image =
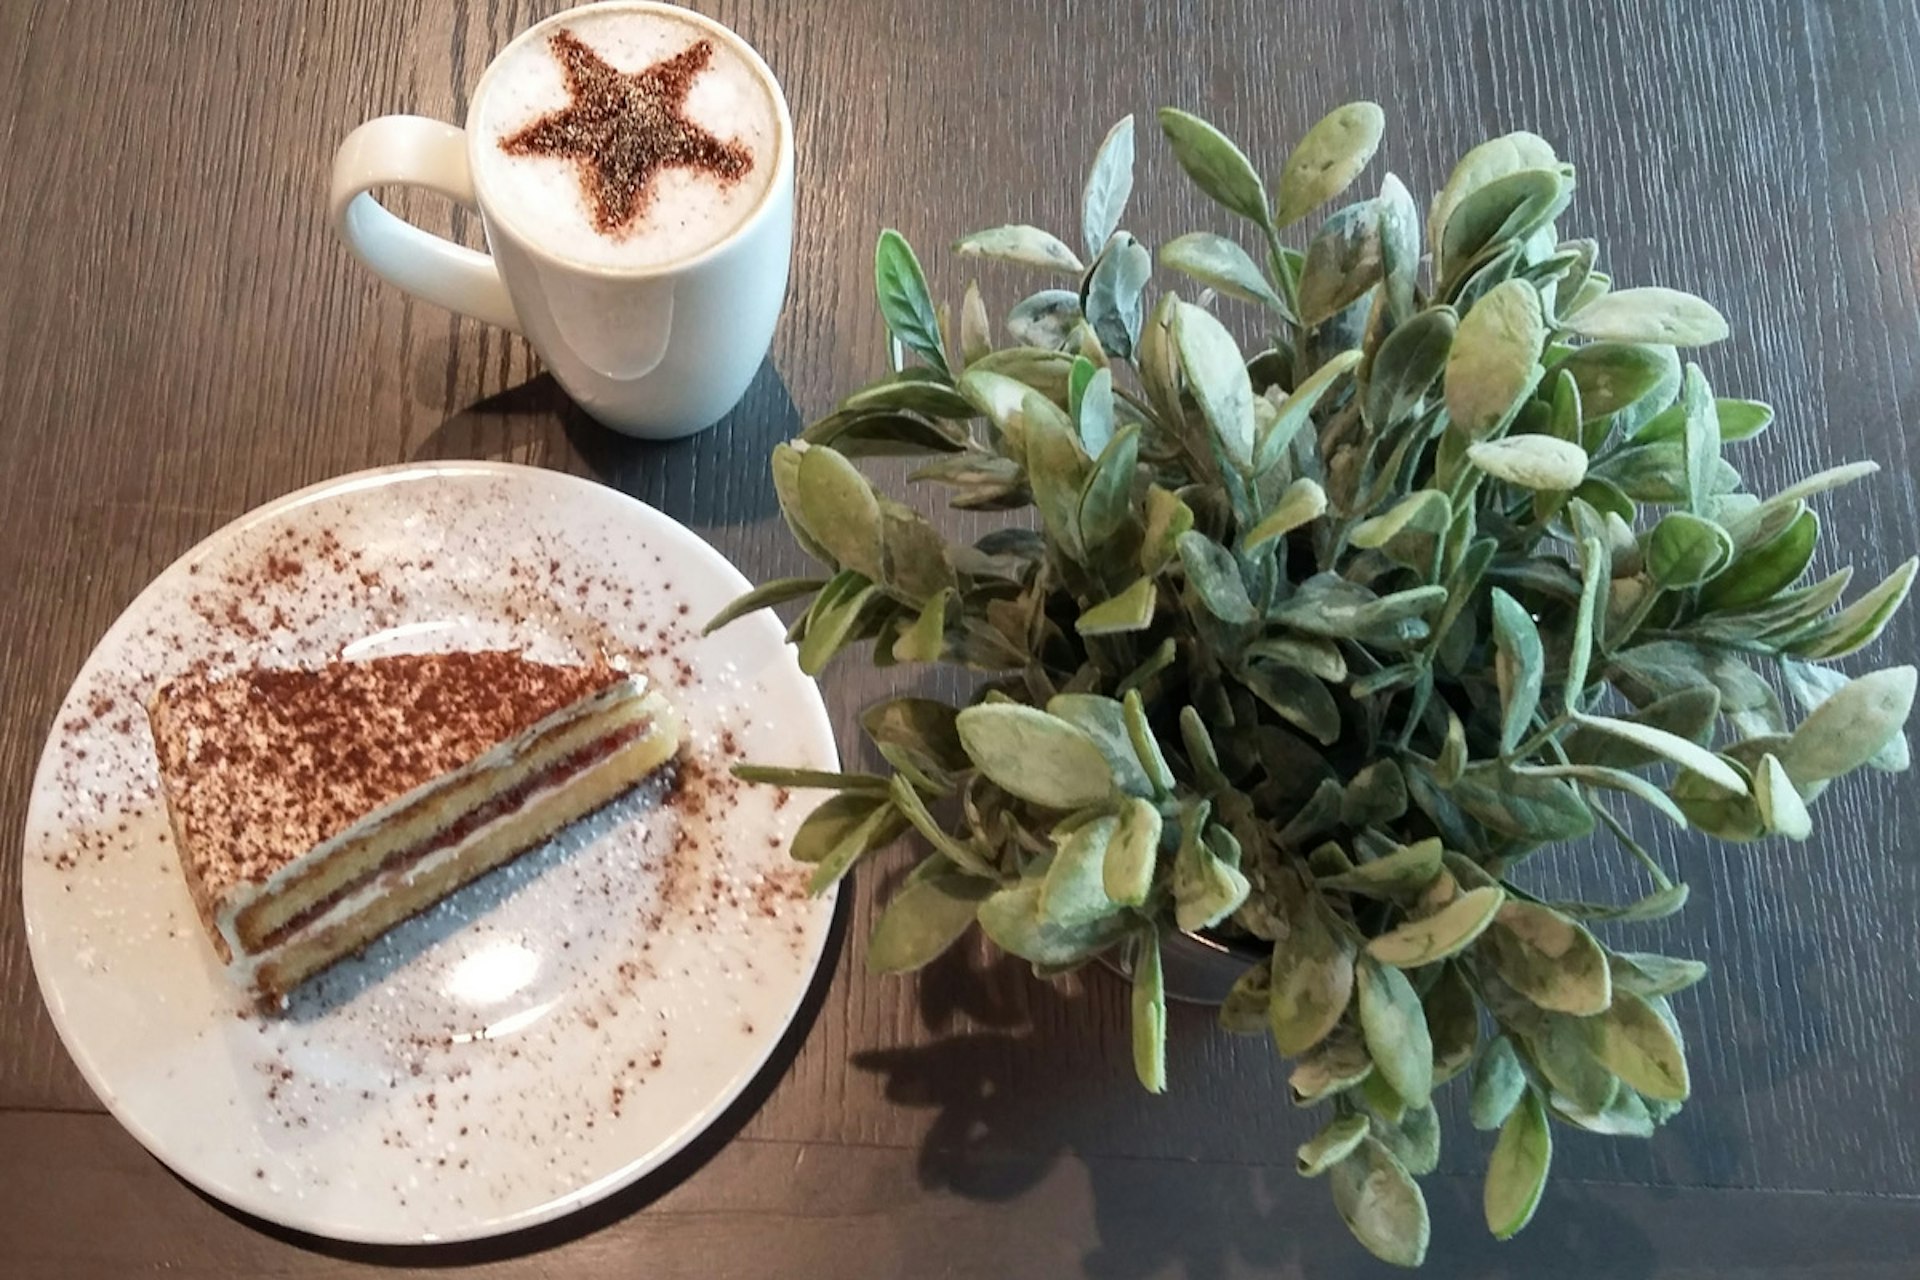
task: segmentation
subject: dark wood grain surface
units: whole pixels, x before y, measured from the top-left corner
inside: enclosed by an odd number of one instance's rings
[[[882,362],[868,275],[873,234],[894,224],[920,245],[938,289],[955,297],[966,276],[940,245],[977,226],[1012,220],[1071,227],[1085,159],[1114,117],[1171,103],[1201,109],[1274,169],[1291,141],[1331,104],[1371,96],[1394,122],[1378,162],[1429,193],[1461,149],[1493,131],[1533,127],[1580,166],[1581,198],[1566,224],[1602,238],[1618,281],[1684,285],[1721,305],[1737,335],[1706,358],[1717,389],[1775,402],[1783,422],[1739,463],[1763,487],[1831,462],[1875,456],[1887,471],[1828,505],[1825,522],[1864,577],[1878,577],[1919,545],[1920,9],[1912,0],[1537,0],[1080,3],[718,0],[703,6],[758,45],[789,90],[801,153],[794,285],[771,359],[740,408],[711,432],[665,447],[612,437],[570,408],[519,341],[408,301],[365,274],[329,235],[321,211],[331,148],[360,119],[396,110],[460,119],[467,89],[510,34],[560,5],[488,0],[6,0],[0,22],[0,678],[0,1276],[332,1276],[475,1261],[484,1276],[1368,1276],[1387,1273],[1349,1241],[1320,1188],[1293,1179],[1291,1149],[1305,1133],[1267,1046],[1218,1034],[1205,1010],[1176,1009],[1169,1096],[1140,1095],[1126,1061],[1125,991],[1096,972],[1056,988],[960,953],[911,982],[866,976],[859,959],[878,875],[860,877],[833,972],[784,1067],[693,1152],[606,1205],[525,1238],[445,1253],[366,1251],[293,1238],[230,1215],[175,1180],[104,1114],[53,1035],[28,962],[19,903],[19,841],[29,781],[56,704],[98,636],[159,568],[227,520],[289,489],[367,466],[421,458],[506,458],[599,477],[697,528],[756,579],[799,569],[774,507],[764,454]],[[1814,845],[1668,849],[1696,890],[1684,923],[1621,935],[1703,956],[1717,972],[1678,1006],[1694,1049],[1695,1101],[1651,1144],[1563,1138],[1546,1204],[1520,1241],[1496,1247],[1477,1223],[1482,1141],[1461,1123],[1429,1192],[1437,1222],[1431,1275],[1487,1277],[1909,1277],[1920,1273],[1920,799],[1909,780],[1876,775],[1827,796]],[[1146,128],[1135,228],[1150,239],[1212,227]],[[885,679],[842,664],[824,682],[843,742]],[[428,226],[474,239],[472,219],[422,200],[405,206]],[[1881,662],[1916,652],[1912,613],[1882,640]],[[1604,874],[1575,850],[1558,856],[1575,883]],[[1004,308],[1016,282],[989,271],[982,282]]]

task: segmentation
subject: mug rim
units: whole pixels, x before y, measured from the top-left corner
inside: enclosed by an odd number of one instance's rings
[[[577,272],[607,279],[638,280],[675,274],[701,264],[727,251],[765,220],[794,164],[794,132],[789,108],[782,86],[757,50],[737,32],[705,14],[662,0],[596,0],[547,16],[517,34],[493,56],[474,87],[464,125],[476,204],[487,222],[510,234],[527,251]],[[670,13],[674,19],[705,29],[741,56],[772,96],[776,121],[776,151],[774,172],[757,202],[727,235],[698,251],[662,262],[637,266],[613,266],[585,261],[550,247],[530,235],[487,198],[477,151],[484,142],[477,118],[489,84],[501,64],[520,47],[565,22],[608,10]]]

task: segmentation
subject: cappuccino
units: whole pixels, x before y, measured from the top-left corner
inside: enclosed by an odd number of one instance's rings
[[[539,29],[502,55],[484,79],[470,117],[475,186],[498,218],[520,236],[554,255],[600,270],[647,270],[691,257],[726,239],[761,205],[775,174],[782,142],[775,94],[747,53],[708,27],[655,8],[627,8],[616,4],[576,13]]]

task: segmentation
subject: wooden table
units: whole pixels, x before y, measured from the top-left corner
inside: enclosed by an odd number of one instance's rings
[[[0,664],[0,1247],[0,1276],[36,1278],[149,1274],[312,1277],[478,1261],[485,1276],[1366,1276],[1386,1273],[1347,1239],[1322,1189],[1295,1181],[1291,1150],[1306,1131],[1266,1045],[1229,1039],[1196,1007],[1173,1012],[1172,1094],[1142,1096],[1126,1063],[1125,991],[1099,973],[1057,988],[961,953],[914,981],[868,977],[861,960],[875,875],[860,878],[831,973],[771,1078],[709,1140],[613,1201],[528,1236],[437,1253],[358,1249],[291,1237],[230,1214],[173,1178],[103,1113],[59,1046],[35,990],[18,907],[19,843],[29,779],[58,699],[100,633],[161,566],[227,520],[294,487],[367,466],[421,458],[501,457],[591,475],[690,523],[756,578],[797,571],[762,459],[882,362],[868,275],[875,230],[897,225],[921,246],[938,289],[956,299],[966,272],[941,246],[974,227],[1024,219],[1068,228],[1091,147],[1123,111],[1142,113],[1142,185],[1133,227],[1161,240],[1203,216],[1148,122],[1159,104],[1194,106],[1238,136],[1269,170],[1320,111],[1354,96],[1380,100],[1394,121],[1380,160],[1427,194],[1463,147],[1500,129],[1534,127],[1581,166],[1574,226],[1603,238],[1617,280],[1685,285],[1721,305],[1737,336],[1706,356],[1716,387],[1774,401],[1784,422],[1741,463],[1764,486],[1839,460],[1877,456],[1888,472],[1827,507],[1828,527],[1863,574],[1878,578],[1920,541],[1915,435],[1920,258],[1920,7],[1911,0],[1681,0],[1070,4],[716,0],[710,8],[761,48],[790,91],[802,155],[794,285],[771,360],[736,413],[695,440],[654,448],[616,438],[572,411],[520,342],[407,300],[354,265],[323,222],[324,177],[333,145],[362,118],[394,110],[458,119],[491,51],[552,5],[507,0],[7,1],[0,14],[0,589],[9,619]],[[1483,1141],[1455,1119],[1441,1172],[1427,1183],[1437,1223],[1430,1275],[1520,1277],[1909,1277],[1920,1271],[1920,952],[1920,802],[1910,783],[1876,775],[1828,797],[1818,844],[1674,851],[1696,891],[1687,931],[1641,927],[1636,942],[1704,955],[1717,973],[1679,1008],[1695,1047],[1695,1102],[1650,1145],[1562,1137],[1547,1202],[1518,1242],[1495,1246],[1478,1223]],[[843,743],[884,680],[844,663],[824,681]],[[1881,663],[1916,650],[1912,611],[1882,642]],[[474,220],[419,202],[412,211],[471,240]],[[998,306],[1016,298],[1011,277],[987,273]]]

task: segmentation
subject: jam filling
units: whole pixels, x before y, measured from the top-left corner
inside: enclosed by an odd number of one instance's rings
[[[627,725],[565,757],[464,814],[422,842],[392,855],[385,863],[361,875],[302,910],[262,939],[261,951],[276,947],[353,893],[380,878],[394,884],[430,856],[458,844],[484,826],[520,808],[533,793],[561,783],[616,753],[652,727],[650,722],[639,722]]]

